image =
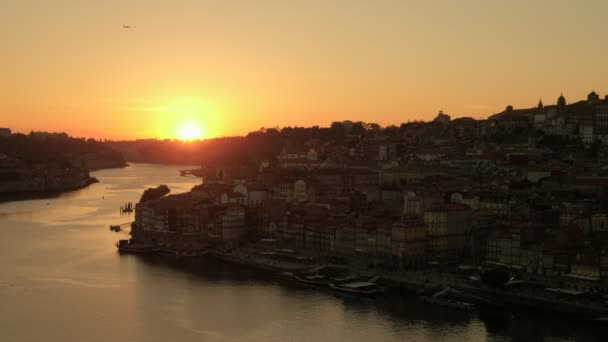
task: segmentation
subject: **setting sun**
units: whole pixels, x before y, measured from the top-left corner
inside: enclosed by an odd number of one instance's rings
[[[221,130],[219,119],[219,108],[213,103],[201,96],[182,96],[170,98],[162,98],[155,100],[162,104],[150,106],[144,109],[153,118],[155,135],[163,139],[176,139],[187,141],[216,137]]]
[[[192,123],[184,123],[177,127],[175,134],[178,139],[186,141],[195,140],[203,138],[203,135],[201,130],[196,124]]]

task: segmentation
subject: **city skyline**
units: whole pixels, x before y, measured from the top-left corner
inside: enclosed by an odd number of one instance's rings
[[[209,136],[204,134],[198,125],[189,125],[188,122],[180,122],[173,127],[172,135],[163,136],[137,137],[120,139],[110,139],[103,137],[94,137],[73,135],[65,131],[46,131],[34,129],[27,131],[20,131],[14,130],[9,127],[1,128],[9,133],[32,134],[67,134],[67,136],[82,138],[90,138],[109,141],[150,140],[156,139],[163,140],[170,140],[188,142],[200,141],[209,139],[245,136],[249,133],[256,132],[262,132],[269,129],[280,130],[284,128],[310,128],[314,127],[327,128],[336,123],[358,123],[366,125],[377,125],[377,122],[354,121],[348,119],[332,121],[326,125],[312,124],[308,126],[297,126],[297,125],[261,127],[241,134]],[[540,109],[540,113],[545,112],[544,108],[559,106],[559,102],[562,98],[567,105],[574,104],[587,103],[590,97],[595,96],[599,99],[608,99],[608,94],[601,96],[593,89],[585,98],[569,100],[561,92],[556,101],[546,101],[540,98],[535,106],[516,107],[509,105],[494,113],[479,117],[452,115],[455,113],[447,113],[441,110],[433,117],[426,119],[420,119],[408,120],[404,122],[396,122],[384,124],[379,124],[379,128],[385,128],[396,127],[413,122],[422,122],[420,123],[442,120],[441,116],[449,119],[471,119],[485,121],[501,114],[507,114],[513,110],[524,111],[529,114],[534,113],[536,109]]]
[[[552,105],[561,92],[570,100],[584,99],[592,89],[604,98],[608,71],[599,68],[608,49],[602,42],[602,16],[608,5],[597,0],[578,3],[543,1],[532,4],[521,1],[501,5],[479,2],[417,4],[412,2],[300,2],[285,4],[272,1],[219,3],[186,1],[175,4],[165,1],[108,1],[103,3],[10,1],[4,6],[1,23],[5,44],[1,49],[6,61],[1,67],[7,81],[0,85],[0,110],[3,114],[3,125],[17,132],[42,131],[67,131],[70,135],[114,139],[238,136],[263,127],[328,125],[334,121],[350,120],[379,123],[383,126],[416,120],[430,120],[441,110],[455,117],[485,118],[504,109],[508,104],[518,108],[532,108],[540,99]]]

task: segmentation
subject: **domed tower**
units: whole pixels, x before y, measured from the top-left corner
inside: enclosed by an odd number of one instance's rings
[[[450,115],[445,114],[442,110],[438,113],[438,114],[433,121],[442,124],[449,124],[451,119]]]

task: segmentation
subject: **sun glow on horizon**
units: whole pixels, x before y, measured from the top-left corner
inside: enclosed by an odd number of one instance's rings
[[[204,139],[212,137],[218,134],[218,124],[217,117],[218,109],[213,104],[201,97],[191,96],[186,97],[177,97],[161,100],[162,105],[151,107],[148,111],[154,114],[156,125],[156,135],[164,139],[173,139],[185,141],[191,141]]]
[[[204,136],[202,131],[198,125],[194,123],[190,122],[186,122],[179,125],[176,129],[175,133],[175,137],[180,140],[186,141],[201,140]]]

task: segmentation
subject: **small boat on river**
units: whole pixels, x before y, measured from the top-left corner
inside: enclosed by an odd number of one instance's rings
[[[383,287],[373,282],[363,281],[354,281],[356,282],[334,283],[330,284],[331,289],[341,293],[352,295],[361,296],[367,296],[374,297],[386,292],[386,288]]]
[[[475,309],[475,305],[471,303],[449,298],[450,294],[455,293],[460,294],[460,291],[448,287],[430,296],[423,296],[422,300],[428,303],[451,308],[456,309],[467,311],[472,311]]]
[[[299,282],[305,284],[318,287],[325,287],[329,286],[330,282],[330,278],[324,275],[320,274],[310,274],[308,275],[298,275],[294,276],[294,279]]]
[[[110,230],[115,232],[119,232],[121,229],[122,228],[118,225],[110,225]]]

